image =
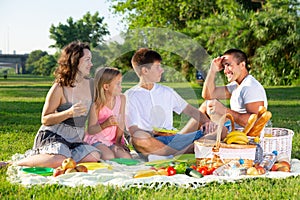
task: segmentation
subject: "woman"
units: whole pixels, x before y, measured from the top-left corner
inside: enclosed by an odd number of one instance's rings
[[[16,164],[23,166],[31,166],[50,167],[55,168],[61,165],[62,161],[69,157],[73,158],[76,162],[96,162],[100,160],[101,153],[98,149],[83,142],[85,124],[89,111],[92,100],[93,91],[91,91],[93,87],[91,79],[87,78],[93,65],[91,61],[92,57],[88,44],[77,41],[69,44],[64,48],[58,61],[58,67],[55,72],[55,80],[47,95],[43,109],[41,120],[42,124],[35,138],[33,149],[30,151],[30,155]]]

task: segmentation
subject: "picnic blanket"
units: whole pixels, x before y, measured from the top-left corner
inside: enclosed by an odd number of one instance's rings
[[[13,165],[9,166],[7,170],[7,176],[10,182],[14,183],[18,183],[29,187],[33,185],[56,184],[73,187],[80,186],[95,186],[100,184],[107,186],[115,186],[123,188],[127,188],[136,187],[141,188],[145,187],[149,188],[158,189],[164,186],[172,187],[173,186],[187,188],[194,188],[202,187],[211,182],[215,182],[222,183],[239,181],[245,179],[261,177],[262,178],[285,178],[300,175],[300,160],[296,159],[291,159],[291,172],[268,172],[263,175],[254,176],[244,175],[234,177],[222,176],[208,175],[201,178],[196,178],[190,177],[184,174],[177,174],[173,176],[166,176],[158,175],[142,178],[133,178],[134,174],[139,170],[149,169],[149,166],[145,165],[145,162],[141,162],[136,165],[125,165],[110,161],[105,162],[106,167],[100,168],[102,169],[89,170],[88,173],[81,172],[65,174],[55,177],[51,176],[43,176],[34,174],[26,173],[22,170],[24,167]]]

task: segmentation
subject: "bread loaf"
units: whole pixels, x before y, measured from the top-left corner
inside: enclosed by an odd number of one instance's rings
[[[243,131],[245,134],[248,134],[250,130],[251,130],[255,123],[258,117],[258,115],[256,114],[251,114],[245,127]]]
[[[265,125],[270,119],[272,117],[272,113],[269,111],[267,111],[261,115],[262,116],[258,118],[254,125],[248,133],[247,135],[250,136],[254,137],[259,136]]]
[[[262,115],[263,114],[267,111],[266,107],[262,106],[259,106],[258,114],[256,115],[258,115],[257,118],[260,118]]]

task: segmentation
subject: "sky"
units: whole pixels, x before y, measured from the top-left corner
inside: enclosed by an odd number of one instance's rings
[[[107,23],[111,35],[106,38],[107,39],[112,38],[120,33],[124,27],[121,23],[121,17],[114,14],[109,10],[109,3],[104,0],[0,0],[0,51],[4,54],[22,54],[29,53],[35,50],[41,50],[46,51],[51,54],[55,53],[55,48],[50,48],[48,47],[56,42],[48,37],[50,36],[49,30],[52,24],[57,27],[59,23],[67,24],[67,19],[71,16],[75,22],[80,19],[89,11],[92,15],[97,11],[99,12],[99,16],[104,18],[104,23]]]

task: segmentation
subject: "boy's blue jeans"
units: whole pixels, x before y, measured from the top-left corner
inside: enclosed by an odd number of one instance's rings
[[[177,150],[181,150],[185,148],[191,144],[196,140],[202,137],[203,136],[203,132],[199,130],[197,130],[197,131],[185,134],[182,134],[178,133],[174,135],[168,136],[159,136],[155,137],[155,138],[163,143],[168,146],[172,148]]]

